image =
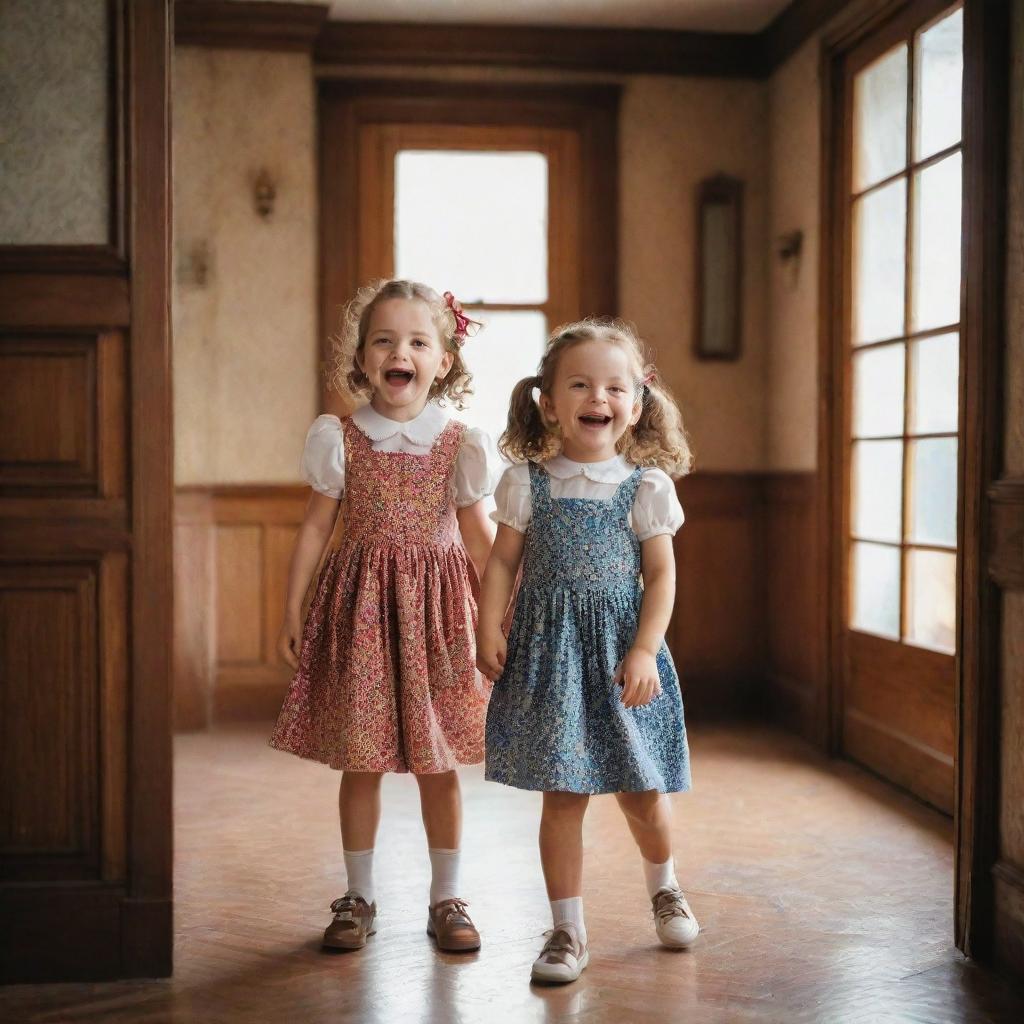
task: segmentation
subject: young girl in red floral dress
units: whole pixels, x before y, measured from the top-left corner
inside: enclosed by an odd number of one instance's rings
[[[301,468],[313,491],[292,555],[285,615],[278,642],[279,652],[296,671],[270,741],[271,746],[342,769],[339,805],[348,890],[331,904],[334,917],[324,933],[325,947],[358,950],[373,932],[376,913],[373,862],[383,772],[412,772],[418,783],[432,869],[427,930],[442,950],[467,952],[481,944],[458,884],[461,801],[456,765],[481,763],[489,684],[475,669],[476,594],[493,538],[482,499],[493,491],[499,465],[486,434],[449,419],[442,405],[447,399],[460,409],[470,380],[460,353],[470,322],[454,299],[413,281],[391,280],[362,288],[348,308],[331,369],[331,384],[344,395],[368,395],[370,401],[348,417],[319,416],[308,433]],[[340,511],[344,525],[340,546],[326,557],[303,628],[300,605],[332,534]]]

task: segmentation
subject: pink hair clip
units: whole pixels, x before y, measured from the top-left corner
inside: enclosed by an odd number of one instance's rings
[[[467,337],[473,335],[482,324],[470,318],[465,314],[461,305],[451,291],[446,291],[443,296],[448,307],[452,312],[456,321],[455,339],[461,347]]]

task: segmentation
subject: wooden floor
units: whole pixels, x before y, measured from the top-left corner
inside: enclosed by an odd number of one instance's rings
[[[585,894],[593,960],[580,982],[565,988],[530,987],[527,973],[549,923],[535,843],[539,797],[483,782],[479,768],[464,772],[467,823],[465,889],[485,944],[476,956],[438,955],[423,932],[429,867],[410,778],[387,779],[378,876],[381,929],[362,953],[329,955],[318,950],[329,901],[344,889],[334,808],[337,774],[265,747],[266,728],[184,736],[177,739],[176,974],[170,981],[9,988],[0,993],[0,1019],[7,1021],[271,1022],[389,1024],[677,1022],[987,1022],[1024,1020],[1022,992],[960,957],[952,947],[950,822],[847,764],[826,761],[792,738],[765,729],[710,727],[692,731],[695,792],[674,798],[679,874],[704,929],[697,947],[677,954],[656,946],[638,860],[611,797],[596,798],[589,819]]]

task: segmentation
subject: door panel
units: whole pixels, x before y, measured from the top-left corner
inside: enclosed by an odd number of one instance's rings
[[[838,170],[837,197],[846,212],[839,260],[845,267],[844,346],[837,402],[842,410],[844,499],[840,519],[832,525],[842,552],[840,597],[841,749],[847,754],[949,814],[954,806],[956,593],[958,493],[958,382],[961,306],[961,146],[958,117],[941,118],[936,111],[961,104],[962,11],[958,5],[918,0],[846,55],[843,77],[842,132],[846,156]]]
[[[165,0],[93,0],[79,5],[50,5],[28,19],[48,46],[69,47],[87,7],[109,21],[102,50],[82,62],[82,80],[111,82],[110,94],[80,136],[106,138],[108,231],[94,244],[25,244],[17,218],[0,215],[0,915],[0,982],[51,981],[166,975],[171,969],[170,609],[169,150],[169,3]],[[49,143],[40,136],[30,157],[51,168]],[[55,181],[49,199],[64,194]],[[35,183],[45,189],[46,172]]]

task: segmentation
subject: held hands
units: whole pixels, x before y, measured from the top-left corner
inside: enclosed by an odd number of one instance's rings
[[[302,632],[301,616],[296,612],[286,611],[278,637],[276,647],[278,655],[293,669],[298,668],[299,662],[298,653],[300,649]]]
[[[662,692],[655,655],[644,649],[634,646],[628,652],[616,671],[614,682],[623,686],[621,701],[625,707],[635,707],[647,705]]]
[[[496,681],[501,675],[504,669],[507,650],[507,643],[506,638],[500,629],[496,631],[479,631],[477,638],[477,655],[476,664],[478,669],[492,682]]]

